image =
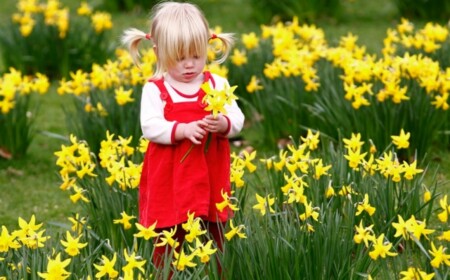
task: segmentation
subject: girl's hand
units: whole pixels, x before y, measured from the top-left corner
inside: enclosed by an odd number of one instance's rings
[[[189,139],[192,143],[197,144],[201,144],[201,141],[206,134],[206,132],[204,128],[207,124],[206,122],[202,120],[197,120],[199,121],[195,121],[185,124],[183,124],[183,134],[184,138]]]
[[[203,118],[203,120],[206,124],[204,128],[205,128],[206,131],[213,133],[224,133],[228,128],[228,123],[226,119],[222,114],[218,114],[216,118],[213,117],[213,115],[207,115],[207,116]]]

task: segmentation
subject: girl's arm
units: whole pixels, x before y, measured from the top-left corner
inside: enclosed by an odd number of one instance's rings
[[[144,85],[142,93],[141,102],[140,120],[143,137],[153,142],[161,144],[173,144],[175,141],[175,136],[173,132],[178,124],[174,121],[167,121],[164,117],[164,104],[160,97],[160,91],[154,83],[149,82]]]
[[[146,83],[143,89],[141,101],[141,110],[140,115],[141,127],[144,138],[145,138],[155,143],[164,144],[174,144],[178,141],[187,138],[195,144],[200,144],[203,137],[205,136],[206,132],[203,128],[207,125],[205,121],[201,120],[188,123],[179,123],[175,121],[167,121],[164,116],[164,104],[160,97],[160,92],[157,86],[153,83]]]

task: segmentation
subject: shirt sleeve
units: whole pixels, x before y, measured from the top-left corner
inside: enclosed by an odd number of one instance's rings
[[[142,91],[140,117],[141,126],[143,137],[153,142],[161,144],[174,144],[174,130],[177,124],[175,121],[169,121],[164,118],[164,105],[163,101],[160,97],[160,92],[157,86],[152,82],[147,82],[144,86]]]
[[[232,137],[237,135],[242,129],[245,121],[245,117],[235,100],[234,99],[231,105],[226,104],[225,109],[228,113],[224,116],[228,119],[229,126],[227,132],[224,134],[228,137]],[[226,86],[230,86],[226,79],[217,75],[213,74],[217,89],[222,89]]]

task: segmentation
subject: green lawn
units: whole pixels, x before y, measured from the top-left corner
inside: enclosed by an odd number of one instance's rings
[[[54,153],[64,142],[61,138],[54,135],[68,136],[63,107],[70,108],[71,102],[70,97],[58,96],[55,91],[57,83],[55,81],[51,92],[41,98],[40,112],[36,121],[38,132],[26,158],[8,161],[0,159],[0,225],[5,225],[9,228],[16,228],[17,218],[22,217],[28,220],[31,215],[36,213],[38,221],[54,222],[65,222],[67,216],[76,211],[77,207],[70,202],[66,193],[58,189],[59,183]],[[366,45],[369,51],[374,52],[379,50],[387,28],[394,25],[392,5],[381,5],[383,9],[378,9],[378,5],[371,4],[371,8],[362,9],[355,6],[348,10],[354,14],[346,22],[338,23],[327,20],[315,23],[319,27],[324,29],[330,44],[335,44],[339,37],[350,32],[359,37],[360,44]],[[205,13],[210,21],[211,26],[221,25],[225,31],[235,32],[239,35],[251,31],[259,32],[259,25],[251,20],[252,9],[248,2],[236,0],[221,0],[209,1],[203,0],[198,3],[206,9]],[[116,40],[124,28],[134,26],[145,30],[147,21],[147,11],[113,15],[114,27],[113,36]],[[430,155],[436,163],[440,163],[443,171],[448,172],[440,175],[442,180],[448,180],[447,174],[450,169],[450,153],[446,151],[437,151]],[[5,24],[13,11],[16,0],[3,0],[0,12],[0,24]],[[66,1],[61,2],[74,6],[74,1]]]

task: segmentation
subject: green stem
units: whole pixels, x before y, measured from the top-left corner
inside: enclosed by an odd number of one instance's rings
[[[181,163],[184,161],[191,151],[193,149],[194,145],[193,143],[181,159],[180,162]]]

